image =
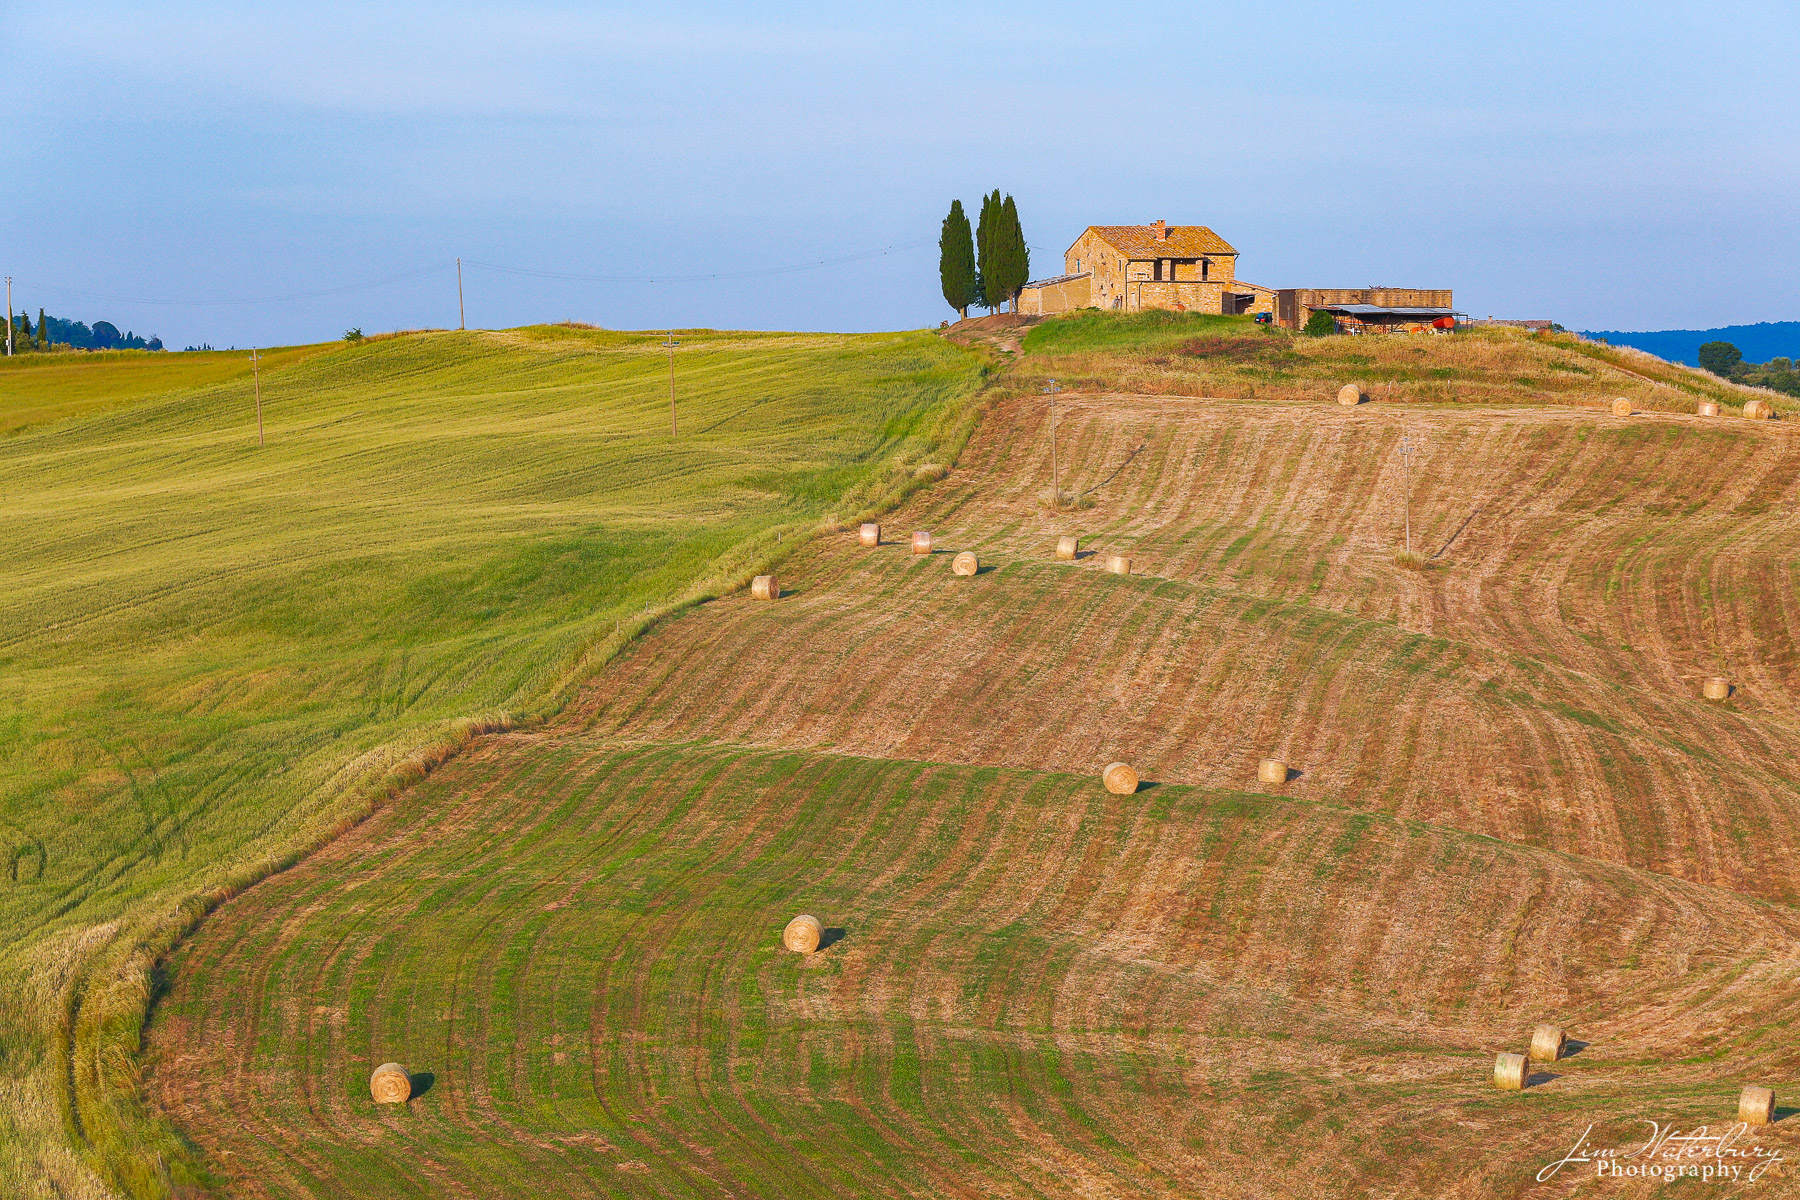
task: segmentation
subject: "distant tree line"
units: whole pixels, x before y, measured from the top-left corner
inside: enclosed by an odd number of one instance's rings
[[[1698,358],[1702,367],[1715,375],[1746,385],[1763,387],[1800,397],[1800,373],[1795,370],[1792,358],[1777,355],[1761,365],[1746,362],[1740,349],[1732,342],[1712,341],[1699,346]]]
[[[159,337],[142,338],[129,331],[121,334],[115,325],[104,320],[95,322],[93,326],[47,315],[40,307],[35,325],[26,312],[17,313],[13,320],[13,353],[47,352],[55,348],[70,348],[88,350],[133,349],[161,350],[165,348]]]
[[[971,306],[981,305],[994,312],[1011,303],[1015,312],[1019,293],[1029,278],[1029,253],[1014,200],[996,190],[982,199],[978,222],[973,231],[959,199],[954,201],[943,223],[940,239],[940,272],[943,297],[965,319]]]

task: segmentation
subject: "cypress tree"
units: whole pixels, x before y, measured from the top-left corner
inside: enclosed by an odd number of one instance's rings
[[[992,312],[998,309],[1006,297],[1004,286],[1005,274],[998,259],[1000,248],[1000,228],[1003,218],[1002,200],[997,188],[992,194],[983,197],[976,235],[978,267],[982,283],[982,303]]]
[[[38,349],[46,351],[50,348],[49,329],[44,311],[41,307],[38,328]]]
[[[999,231],[1001,246],[1000,260],[1004,275],[1002,280],[1005,298],[1011,301],[1016,313],[1019,292],[1029,279],[1029,253],[1014,200],[1009,194],[1003,202]]]
[[[940,272],[943,295],[947,303],[958,312],[961,319],[966,319],[969,306],[980,299],[974,249],[970,224],[959,200],[953,200],[949,213],[944,221],[940,238]]]

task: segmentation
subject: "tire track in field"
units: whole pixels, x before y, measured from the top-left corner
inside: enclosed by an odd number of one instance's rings
[[[1784,899],[1800,894],[1800,868],[1779,848],[1800,835],[1800,792],[1792,775],[1800,730],[1688,699],[1632,690],[1560,668],[1319,610],[1146,579],[1123,580],[1049,563],[1011,563],[968,582],[928,573],[890,553],[855,558],[834,548],[820,565],[836,577],[773,610],[739,600],[716,603],[651,635],[593,690],[586,718],[597,731],[676,741],[699,737],[755,744],[830,747],[853,753],[1089,771],[1124,757],[1150,779],[1241,787],[1262,755],[1280,755],[1304,772],[1287,790],[1646,867]],[[914,618],[897,625],[885,613],[899,592]],[[691,638],[715,652],[689,656],[680,647]],[[1740,834],[1754,826],[1769,835],[1747,844]],[[1006,601],[1019,611],[990,619]]]
[[[1793,914],[1710,888],[1343,809],[1169,787],[1122,799],[1081,778],[708,747],[621,747],[579,736],[558,745],[559,769],[544,774],[545,744],[491,738],[478,757],[440,770],[418,803],[451,806],[440,825],[394,813],[234,902],[234,922],[209,923],[177,962],[177,986],[152,1036],[183,1029],[182,1075],[227,1083],[222,1111],[155,1079],[158,1096],[236,1161],[294,1153],[283,1130],[363,1130],[308,1167],[328,1179],[359,1163],[430,1163],[433,1189],[495,1194],[523,1177],[567,1195],[607,1195],[598,1177],[562,1158],[583,1112],[614,1162],[639,1160],[671,1189],[743,1196],[776,1177],[801,1194],[888,1193],[895,1159],[914,1161],[934,1194],[1057,1194],[1077,1177],[1108,1193],[1177,1195],[1235,1172],[1249,1194],[1271,1182],[1256,1151],[1195,1150],[1167,1134],[1196,1103],[1247,1137],[1288,1100],[1254,1098],[1255,1079],[1280,1073],[1309,1096],[1336,1095],[1351,1129],[1378,1127],[1417,1106],[1417,1091],[1488,1110],[1479,1051],[1544,1011],[1557,1013],[1605,1049],[1569,1069],[1602,1078],[1607,1100],[1569,1093],[1567,1104],[1646,1103],[1678,1076],[1649,1064],[1695,1053],[1732,1056],[1734,1070],[1800,1067],[1792,1035],[1770,1044],[1766,1022],[1800,995]],[[364,1013],[374,1045],[439,1055],[440,1079],[412,1121],[343,1099],[315,1112],[230,1104],[234,1089],[293,1090],[267,1051],[206,1036],[321,990],[305,975],[241,975],[235,945],[263,912],[289,914],[268,929],[296,955],[348,936],[356,976],[328,989]],[[445,1036],[422,1006],[380,1003],[430,960],[373,952],[405,925],[429,947],[484,946],[486,962],[520,944],[518,887],[572,898],[529,943],[589,965],[596,1004],[586,1012],[591,1092],[545,1082],[559,1025],[530,1000],[547,976],[529,972],[504,985],[478,969],[458,1003],[515,1012],[526,1026],[506,1036],[461,1022]],[[817,908],[852,924],[851,939],[802,967],[767,942],[780,919],[752,913]],[[590,861],[646,872],[643,888],[592,876],[572,893],[565,865],[575,848]],[[462,900],[398,916],[416,897],[411,877],[476,882]],[[300,1054],[297,1068],[331,1081],[371,1051],[338,1040],[329,1054]],[[1368,1078],[1405,1061],[1438,1064],[1397,1092]],[[804,1144],[825,1152],[838,1175],[797,1176],[791,1155]],[[242,1009],[214,1012],[212,980],[243,979]],[[704,1052],[721,1021],[739,1031],[724,1062]],[[1496,1118],[1505,1137],[1531,1138],[1533,1126],[1519,1110]],[[608,899],[637,893],[663,901],[638,914]],[[1187,1066],[1230,1060],[1228,1073],[1196,1080]],[[456,827],[467,818],[504,815],[494,833]],[[526,1115],[545,1107],[570,1114],[550,1128]],[[1325,1172],[1324,1161],[1287,1159],[1284,1171]],[[283,1195],[321,1194],[281,1173]],[[219,1072],[212,1060],[276,1070]],[[343,924],[357,906],[384,919]],[[379,851],[416,841],[396,862]],[[854,1080],[854,1104],[831,1099]]]
[[[180,952],[157,1026],[153,1095],[241,1180],[280,1179],[279,1195],[389,1194],[746,1195],[1516,1195],[1588,1120],[1623,1139],[1635,1118],[1717,1120],[1742,1077],[1791,1078],[1800,1055],[1785,1017],[1800,994],[1800,926],[1797,875],[1789,614],[1748,591],[1786,577],[1794,536],[1758,500],[1793,484],[1783,432],[1701,427],[1673,416],[1629,429],[1557,412],[1330,413],[1315,408],[1080,398],[1064,410],[1068,480],[1111,480],[1076,517],[1137,557],[1142,579],[1043,561],[1061,519],[1038,506],[1049,472],[1024,403],[985,422],[957,474],[894,521],[979,550],[995,569],[952,581],[945,557],[821,543],[783,569],[796,594],[773,606],[721,601],[659,628],[601,677],[565,722],[541,735],[496,737],[320,856],[232,901]],[[1491,1055],[1547,1015],[1594,1043],[1545,1086],[1511,1097],[1485,1086]],[[1428,433],[1414,476],[1415,533],[1445,540],[1479,506],[1438,570],[1419,577],[1389,563],[1400,423]],[[357,1097],[375,1047],[439,1069],[439,1083],[402,1112],[375,1113]],[[781,922],[805,908],[851,936],[803,964],[773,949]],[[325,993],[339,1001],[358,1036],[312,1037],[276,1019]],[[1723,707],[1692,700],[1691,674],[1730,660],[1746,693]],[[1130,757],[1158,786],[1123,799],[1102,792],[1092,773],[1113,756]],[[1271,750],[1305,772],[1279,798],[1236,792]],[[308,971],[244,969],[272,948]],[[1800,1156],[1800,1132],[1778,1126],[1761,1135]]]

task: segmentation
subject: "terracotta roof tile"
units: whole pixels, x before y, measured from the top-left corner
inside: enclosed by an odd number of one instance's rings
[[[1167,241],[1156,241],[1152,225],[1128,225],[1124,226],[1092,226],[1088,228],[1132,261],[1174,257],[1195,257],[1205,255],[1236,255],[1237,251],[1209,228],[1202,226],[1167,226]]]

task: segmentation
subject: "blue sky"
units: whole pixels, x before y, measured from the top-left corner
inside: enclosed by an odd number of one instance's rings
[[[1786,3],[1356,5],[1233,3],[1075,5],[401,4],[0,4],[0,100],[8,116],[0,184],[0,266],[22,307],[218,346],[323,340],[344,330],[456,325],[455,258],[587,280],[466,268],[470,325],[575,319],[626,329],[664,325],[858,330],[932,325],[948,314],[937,290],[935,236],[948,202],[998,187],[1016,196],[1039,276],[1057,272],[1063,250],[1086,223],[1207,223],[1240,249],[1240,275],[1268,286],[1448,285],[1471,314],[1552,318],[1577,328],[1699,327],[1800,317],[1800,8]],[[825,269],[747,275],[848,257]]]

